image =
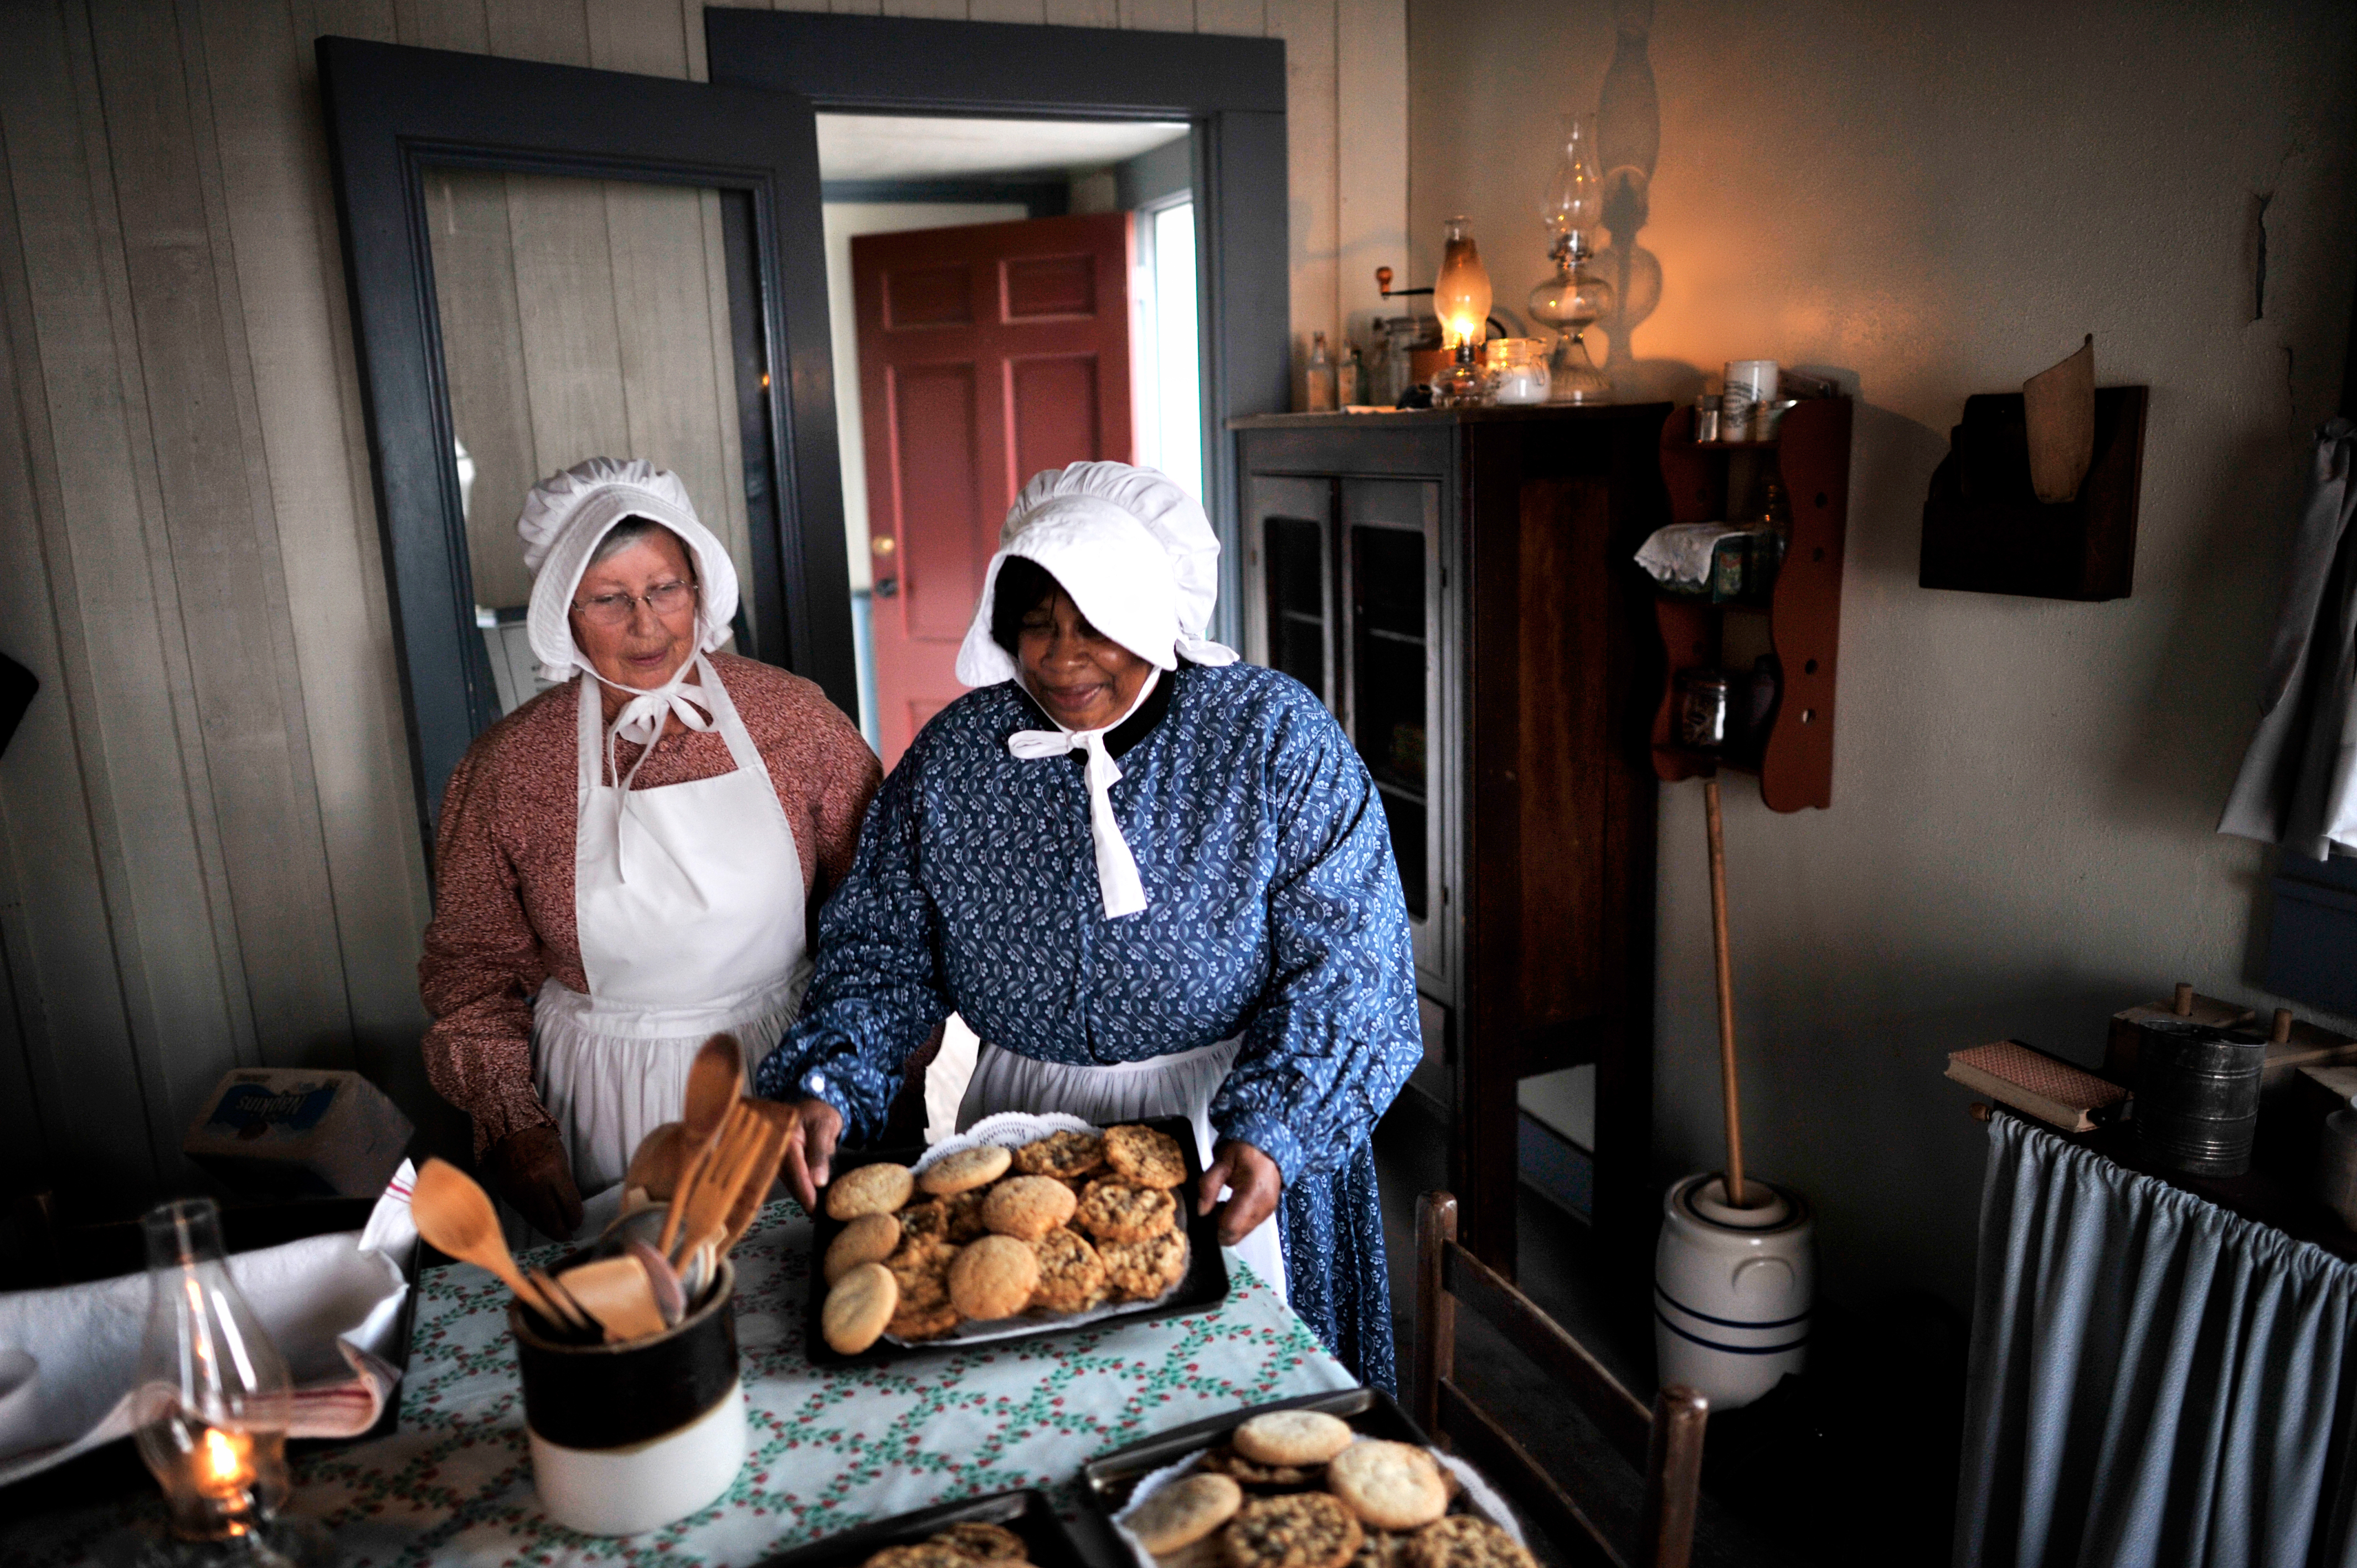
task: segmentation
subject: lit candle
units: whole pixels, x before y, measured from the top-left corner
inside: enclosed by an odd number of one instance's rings
[[[242,1502],[252,1488],[257,1474],[252,1462],[253,1440],[249,1435],[215,1427],[205,1428],[197,1454],[199,1488],[209,1496],[229,1503]]]

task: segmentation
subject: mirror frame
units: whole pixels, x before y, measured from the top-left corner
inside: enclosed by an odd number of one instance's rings
[[[476,623],[423,177],[427,166],[682,185],[740,193],[750,204],[724,199],[752,561],[745,576],[758,644],[742,651],[813,679],[846,713],[858,710],[832,383],[814,120],[810,103],[791,94],[325,37],[317,54],[419,811],[429,867],[444,787],[475,737],[500,716],[489,658]]]
[[[1197,206],[1206,506],[1222,545],[1221,596],[1212,634],[1240,646],[1242,588],[1236,437],[1226,423],[1234,416],[1286,411],[1290,403],[1291,323],[1285,44],[1280,38],[711,7],[704,15],[712,81],[796,95],[820,111],[1073,119],[1184,120],[1190,124]]]

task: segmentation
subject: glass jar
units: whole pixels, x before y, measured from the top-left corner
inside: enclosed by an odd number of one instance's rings
[[[1682,671],[1677,678],[1677,737],[1680,745],[1695,749],[1716,750],[1727,741],[1733,685],[1727,674],[1716,669],[1697,668]]]
[[[1507,338],[1491,340],[1484,346],[1492,402],[1501,405],[1530,405],[1545,403],[1550,398],[1552,379],[1544,344],[1535,338]]]
[[[173,1534],[186,1541],[218,1541],[253,1535],[265,1527],[289,1494],[284,1444],[291,1419],[291,1382],[285,1364],[227,1270],[216,1205],[207,1197],[164,1204],[144,1216],[151,1297],[141,1355],[135,1431],[137,1448],[166,1495]]]

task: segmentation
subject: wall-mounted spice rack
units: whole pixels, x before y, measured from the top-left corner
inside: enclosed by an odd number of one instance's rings
[[[1771,593],[1764,604],[1738,601],[1719,604],[1664,593],[1657,595],[1654,612],[1665,655],[1662,691],[1652,734],[1653,771],[1667,782],[1714,774],[1722,768],[1758,774],[1763,800],[1774,811],[1830,806],[1835,688],[1853,410],[1850,398],[1802,398],[1785,414],[1774,441],[1695,443],[1691,406],[1674,411],[1662,430],[1661,462],[1674,522],[1725,521],[1744,498],[1728,494],[1738,455],[1751,454],[1750,467],[1773,463],[1788,498],[1792,532]],[[1765,616],[1781,681],[1778,701],[1763,735],[1709,751],[1675,744],[1679,674],[1692,668],[1719,668],[1728,616]]]

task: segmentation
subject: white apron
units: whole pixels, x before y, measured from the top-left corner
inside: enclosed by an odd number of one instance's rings
[[[695,657],[705,701],[737,767],[711,779],[630,791],[603,782],[603,711],[595,680],[581,675],[575,914],[588,995],[548,979],[534,1006],[533,1061],[536,1087],[567,1144],[576,1185],[586,1198],[620,1183],[630,1155],[648,1131],[680,1115],[690,1060],[712,1033],[733,1030],[746,1051],[748,1073],[792,1019],[811,972],[804,927],[805,884],[794,836],[765,765],[708,659]]]
[[[1207,1169],[1213,1159],[1213,1133],[1208,1117],[1211,1102],[1241,1051],[1241,1040],[1231,1039],[1196,1049],[1135,1062],[1083,1067],[1039,1061],[984,1042],[958,1112],[960,1132],[986,1116],[1005,1112],[1070,1113],[1100,1127],[1162,1116],[1184,1116],[1192,1123],[1201,1164]],[[1284,1301],[1286,1297],[1285,1260],[1276,1219],[1273,1214],[1232,1250]],[[1195,1194],[1180,1195],[1190,1214]]]

